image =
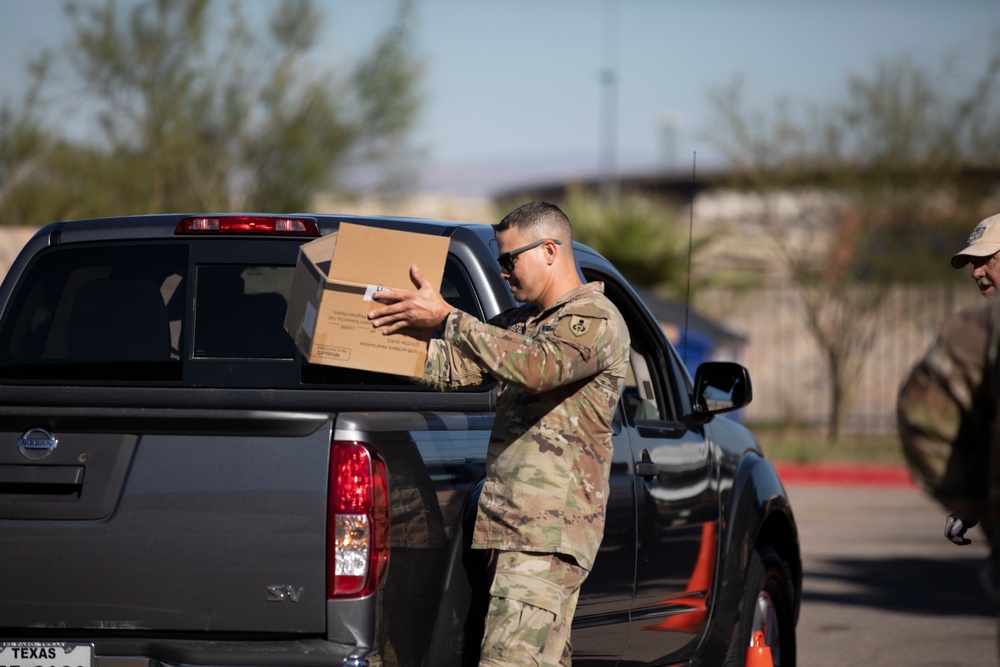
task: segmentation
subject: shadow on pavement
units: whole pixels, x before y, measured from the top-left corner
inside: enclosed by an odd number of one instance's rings
[[[900,557],[888,559],[828,559],[813,563],[804,573],[803,602],[862,606],[906,613],[931,615],[996,616],[997,611],[984,584],[982,576],[985,560],[981,558],[952,558],[945,560]]]

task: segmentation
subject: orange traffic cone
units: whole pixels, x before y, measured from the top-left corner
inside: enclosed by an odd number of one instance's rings
[[[703,526],[699,553],[685,592],[695,592],[699,594],[665,600],[661,604],[685,605],[691,607],[691,611],[667,617],[657,625],[643,627],[643,630],[694,633],[700,628],[707,614],[707,603],[706,592],[711,591],[714,574],[716,543],[715,522],[705,522]]]
[[[764,634],[760,631],[756,631],[754,635],[746,656],[745,667],[773,667],[773,660],[769,646],[765,643]]]

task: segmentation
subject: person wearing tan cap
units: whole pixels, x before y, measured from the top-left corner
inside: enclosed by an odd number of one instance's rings
[[[957,269],[971,262],[972,266],[971,275],[984,297],[989,297],[996,293],[1000,284],[1000,214],[995,214],[979,222],[967,239],[967,247],[951,258],[951,265]]]

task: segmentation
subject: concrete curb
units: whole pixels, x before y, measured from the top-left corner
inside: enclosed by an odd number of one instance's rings
[[[847,486],[873,486],[899,488],[918,488],[905,466],[883,465],[821,464],[805,464],[777,461],[773,464],[784,484],[823,484]]]

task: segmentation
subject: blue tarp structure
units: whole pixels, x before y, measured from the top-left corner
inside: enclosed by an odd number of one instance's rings
[[[679,340],[675,342],[675,348],[692,376],[699,365],[709,359],[716,340],[706,332],[688,329],[687,331],[681,330]]]
[[[720,360],[740,362],[746,338],[728,329],[719,323],[666,297],[659,296],[647,289],[637,288],[636,291],[646,304],[668,336],[688,370],[689,374],[693,377],[698,366],[705,361]],[[740,412],[727,415],[733,418],[740,420]]]

